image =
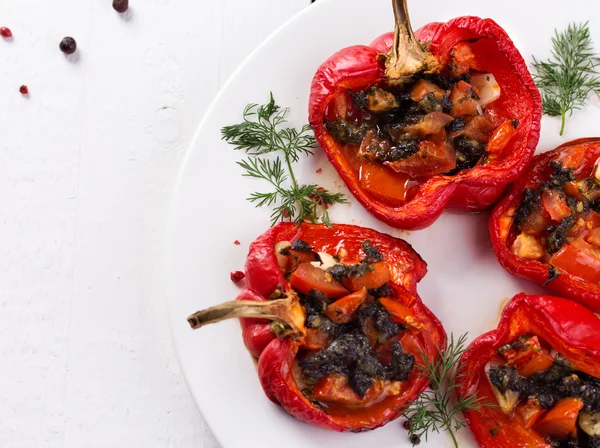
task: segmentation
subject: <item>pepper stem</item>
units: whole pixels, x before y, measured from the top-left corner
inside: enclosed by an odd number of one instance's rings
[[[392,0],[395,19],[395,29],[394,42],[389,54],[385,55],[385,65],[387,81],[391,84],[401,84],[410,80],[414,74],[421,72],[428,73],[433,73],[438,71],[438,63],[431,53],[418,41],[414,35],[410,21],[407,6],[407,0]]]
[[[303,337],[305,333],[304,320],[305,322],[305,314],[304,310],[299,303],[297,296],[293,293],[287,293],[287,297],[280,299],[263,301],[237,300],[224,303],[195,313],[191,315],[187,319],[192,329],[198,329],[206,325],[219,322],[223,320],[234,318],[252,318],[267,319],[279,324],[273,327],[277,329],[276,333],[278,337],[284,337],[289,336],[293,338]]]

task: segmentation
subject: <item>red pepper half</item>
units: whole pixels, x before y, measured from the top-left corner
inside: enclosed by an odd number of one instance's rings
[[[544,285],[558,294],[576,300],[596,312],[600,312],[600,217],[596,210],[600,202],[595,202],[600,196],[600,185],[597,179],[597,163],[600,157],[600,138],[578,140],[563,144],[554,150],[536,156],[528,169],[496,207],[491,215],[489,226],[493,248],[499,261],[505,269],[513,274]]]
[[[293,297],[292,283],[298,288],[305,288],[305,282],[310,282],[311,268],[305,261],[292,273],[291,280],[287,279],[275,248],[278,243],[301,241],[308,243],[313,251],[337,255],[342,263],[357,262],[364,255],[362,245],[366,239],[378,249],[389,269],[382,274],[376,262],[368,273],[356,279],[377,275],[383,281],[389,281],[394,296],[381,301],[393,320],[402,324],[408,329],[401,333],[400,342],[405,353],[413,354],[418,361],[421,351],[434,360],[445,337],[441,324],[416,294],[416,285],[426,273],[426,264],[407,242],[372,230],[350,225],[335,225],[330,228],[324,225],[281,223],[266,232],[251,244],[246,264],[246,286],[235,301],[194,314],[188,319],[195,328],[198,317],[215,322],[224,318],[257,315],[232,310],[230,304],[258,302],[271,310],[270,320],[242,318],[241,323],[245,345],[252,355],[258,359],[258,373],[262,387],[269,398],[299,420],[333,431],[361,431],[377,428],[400,416],[404,407],[414,400],[428,385],[427,380],[413,371],[396,395],[385,395],[366,406],[318,406],[303,393],[298,382],[296,360],[299,350],[322,343],[305,325],[305,311],[296,304],[291,307],[278,297]],[[358,291],[336,301],[327,308],[326,314],[335,317],[340,310],[351,314],[365,298],[366,291],[362,284],[343,283],[347,287]],[[318,394],[326,394],[329,387],[336,387],[337,378],[333,375],[321,382],[319,391],[313,390],[313,398],[318,399]],[[339,297],[338,291],[344,287],[333,281],[328,287],[331,294]],[[273,303],[286,307],[285,311],[273,309]],[[286,313],[293,315],[277,321],[277,317]],[[341,315],[338,322],[347,322]]]
[[[332,136],[324,124],[329,109],[340,95],[363,90],[370,86],[384,85],[386,81],[386,69],[380,55],[389,51],[394,42],[394,33],[384,34],[368,46],[360,45],[345,48],[337,52],[320,66],[312,81],[309,104],[309,120],[318,142],[346,185],[360,203],[377,218],[394,227],[406,229],[420,229],[431,225],[446,208],[462,211],[481,211],[497,201],[509,183],[515,180],[531,160],[539,138],[541,113],[541,98],[522,57],[505,31],[492,20],[475,17],[458,17],[446,23],[430,23],[416,32],[416,37],[429,45],[429,50],[441,66],[447,64],[451,52],[459,43],[468,42],[474,55],[471,66],[482,72],[493,73],[502,92],[497,100],[488,105],[485,114],[497,130],[487,146],[489,153],[496,144],[503,148],[500,157],[453,175],[432,175],[420,184],[416,194],[408,196],[406,202],[399,203],[390,197],[385,187],[380,188],[377,197],[367,191],[360,181],[360,161]],[[515,135],[511,129],[504,129],[501,125],[515,119],[519,122]],[[379,182],[387,182],[380,177]],[[395,183],[392,178],[387,183]]]
[[[459,396],[468,396],[475,393],[482,399],[492,404],[497,403],[485,370],[487,364],[497,358],[499,349],[507,344],[511,344],[522,335],[534,335],[542,339],[569,362],[574,369],[600,379],[600,319],[580,304],[558,297],[526,295],[521,293],[515,296],[503,310],[497,329],[491,331],[480,336],[472,342],[460,361],[459,370],[463,375],[458,377],[459,386],[457,392]],[[535,424],[530,421],[532,414],[526,403],[522,409],[522,419],[514,413],[506,414],[498,407],[482,407],[480,412],[471,410],[464,411],[465,418],[480,447],[491,448],[540,447],[550,448],[550,444],[542,436],[552,414],[559,410],[560,406],[547,412]]]

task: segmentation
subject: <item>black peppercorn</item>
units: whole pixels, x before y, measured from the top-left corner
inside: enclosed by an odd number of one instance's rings
[[[122,13],[126,12],[128,8],[129,4],[129,0],[113,0],[113,7],[117,12]]]
[[[59,46],[60,50],[64,53],[69,55],[74,53],[75,52],[77,48],[77,44],[75,40],[71,37],[66,37],[60,42]]]

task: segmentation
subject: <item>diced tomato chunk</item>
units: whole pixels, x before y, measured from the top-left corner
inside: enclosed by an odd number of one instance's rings
[[[392,320],[414,328],[421,329],[424,327],[415,317],[407,307],[398,301],[392,298],[380,298],[379,301],[392,317]]]
[[[348,406],[363,406],[379,399],[385,392],[382,382],[380,380],[376,380],[373,386],[367,390],[365,396],[361,398],[350,386],[348,379],[345,375],[336,373],[320,379],[315,385],[313,391],[313,398],[320,402]]]
[[[495,129],[493,124],[484,116],[476,116],[466,120],[466,125],[464,129],[457,134],[460,135],[464,135],[470,139],[474,140],[480,143],[487,143]]]
[[[364,288],[368,289],[377,288],[387,283],[391,280],[391,273],[388,264],[385,262],[378,262],[370,265],[371,269],[372,270],[362,275],[352,275],[346,278],[342,279],[342,284],[349,290],[353,292],[362,290]]]
[[[361,187],[372,196],[390,205],[401,205],[407,200],[407,187],[409,180],[409,175],[397,173],[384,165],[378,163],[365,161],[361,166],[359,175]]]
[[[565,168],[569,168],[576,169],[582,166],[585,161],[585,153],[586,145],[574,145],[566,148],[561,151],[558,156],[556,160],[560,162]]]
[[[345,324],[355,319],[357,310],[365,301],[367,297],[367,288],[362,288],[362,289],[346,296],[328,305],[325,311],[325,315],[334,322],[340,324]]]
[[[554,363],[554,359],[548,350],[543,349],[538,352],[533,353],[529,357],[518,364],[517,369],[518,372],[521,376],[528,377],[536,373],[549,369]]]
[[[551,223],[549,218],[544,215],[543,211],[541,206],[535,209],[524,219],[520,223],[520,228],[523,233],[528,235],[537,236],[541,235],[548,227]]]
[[[426,80],[420,79],[412,88],[410,93],[412,101],[417,102],[430,93],[433,93],[436,100],[441,100],[445,94],[445,91],[438,86],[431,82]]]
[[[583,201],[585,198],[579,188],[576,181],[571,181],[573,182],[569,182],[565,185],[564,190],[566,194],[573,197],[579,201]]]
[[[332,277],[331,274],[319,268],[314,266],[310,263],[301,263],[298,267],[292,274],[290,278],[290,285],[297,291],[304,294],[309,294],[312,289],[320,291],[331,298],[340,298],[348,294],[348,290]]]
[[[317,329],[311,328],[306,328],[306,335],[303,346],[309,350],[320,350],[327,347],[329,340],[329,335],[326,333]]]
[[[464,81],[459,81],[452,89],[449,99],[453,104],[450,114],[455,117],[460,117],[472,115],[477,115],[480,107],[478,102],[479,96],[477,89]]]
[[[451,170],[456,167],[456,154],[452,145],[447,142],[437,144],[428,140],[424,140],[419,143],[419,151],[415,154],[405,159],[392,162],[385,162],[385,164],[395,171],[401,173],[407,174],[411,177],[417,177],[430,176],[443,173]]]
[[[516,238],[512,246],[513,253],[519,257],[527,259],[537,260],[541,260],[544,256],[546,252],[544,248],[538,240],[534,236],[528,235],[521,233]]]
[[[410,354],[411,354],[415,357],[416,365],[419,366],[424,366],[422,354],[425,352],[423,346],[416,335],[411,332],[404,332],[400,338],[400,343],[404,352]]]
[[[571,210],[567,204],[565,195],[558,191],[553,189],[547,189],[542,192],[541,199],[543,207],[553,221],[559,222],[572,214]]]
[[[536,422],[543,413],[544,411],[539,402],[535,399],[531,399],[526,402],[517,406],[516,410],[523,420],[524,426],[528,429],[534,426]]]
[[[551,259],[551,264],[557,268],[573,276],[590,283],[596,283],[600,282],[600,250],[581,239],[578,238],[569,244],[565,244]]]
[[[449,69],[451,76],[456,77],[468,73],[470,69],[476,67],[475,56],[468,42],[460,42],[451,49],[450,54]]]
[[[565,439],[571,437],[576,437],[577,433],[576,425],[579,412],[583,406],[583,401],[579,398],[565,398],[561,400],[534,425],[534,429],[543,437],[549,437],[561,439]]]
[[[409,135],[413,135],[426,136],[440,133],[454,118],[441,112],[430,112],[422,118],[415,124],[404,127],[404,131]]]
[[[490,138],[488,143],[487,150],[489,154],[494,154],[498,155],[502,153],[504,149],[510,142],[517,133],[517,131],[513,120],[507,120],[494,130]]]

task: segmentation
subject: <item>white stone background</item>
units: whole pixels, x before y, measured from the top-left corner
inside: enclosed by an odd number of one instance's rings
[[[202,421],[181,374],[169,333],[165,293],[164,256],[166,214],[175,178],[200,119],[219,88],[249,52],[280,24],[309,4],[309,0],[130,0],[131,12],[122,17],[111,8],[111,0],[0,0],[0,25],[12,28],[14,40],[0,40],[0,448],[62,447],[141,447],[214,448],[218,445]],[[76,57],[67,58],[58,50],[58,42],[69,34],[79,43]],[[17,92],[21,83],[29,86],[30,95],[26,97]]]

